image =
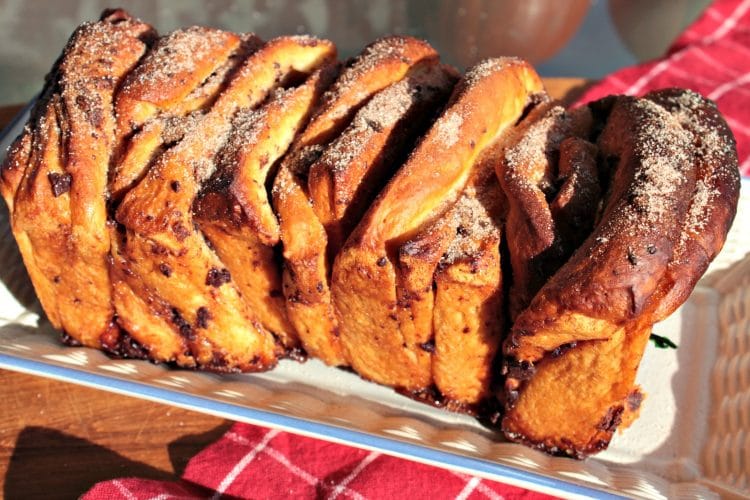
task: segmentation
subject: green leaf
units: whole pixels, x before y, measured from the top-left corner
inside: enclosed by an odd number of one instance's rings
[[[676,349],[678,346],[668,338],[652,333],[651,334],[649,339],[654,342],[654,343],[657,348],[664,349],[669,348]]]

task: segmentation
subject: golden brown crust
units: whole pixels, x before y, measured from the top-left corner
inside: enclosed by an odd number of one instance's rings
[[[272,40],[244,61],[224,91],[197,125],[186,134],[178,144],[161,155],[141,181],[125,195],[116,213],[117,221],[126,228],[119,260],[115,255],[115,266],[125,262],[125,282],[135,289],[146,285],[157,296],[153,303],[165,303],[175,312],[169,329],[161,329],[163,338],[186,337],[191,353],[200,367],[245,371],[267,369],[276,363],[277,350],[273,338],[262,326],[242,296],[229,271],[194,226],[192,212],[193,202],[203,182],[207,180],[216,168],[215,159],[230,134],[235,113],[254,108],[291,75],[308,74],[331,60],[335,54],[331,43],[303,38],[288,37]],[[127,310],[116,302],[119,316]],[[142,338],[134,337],[148,349]]]
[[[460,81],[427,43],[407,37],[390,37],[374,42],[341,71],[332,43],[308,37],[281,37],[264,44],[256,37],[203,28],[183,29],[157,40],[151,28],[120,11],[107,11],[101,21],[77,29],[51,74],[30,120],[0,168],[0,193],[10,208],[12,229],[49,321],[72,343],[99,347],[115,356],[145,358],[192,368],[225,371],[265,370],[303,350],[333,366],[350,364],[361,375],[438,406],[483,415],[505,404],[501,427],[509,438],[552,453],[581,457],[607,447],[615,429],[633,420],[643,397],[633,383],[652,325],[681,305],[722,245],[736,209],[739,185],[734,138],[713,103],[679,88],[654,92],[644,98],[610,97],[570,112],[547,101],[538,77],[525,62],[507,58],[484,61]],[[503,402],[498,402],[495,382],[504,383]]]
[[[606,447],[625,410],[651,326],[683,302],[710,260],[719,251],[736,208],[738,181],[734,143],[715,107],[696,94],[675,90],[653,93],[646,99],[619,97],[591,104],[606,116],[606,124],[597,141],[604,162],[603,171],[610,181],[598,223],[592,233],[567,263],[549,280],[515,322],[505,347],[508,355],[506,386],[508,408],[501,427],[511,439],[528,442],[548,451],[581,457]],[[719,230],[708,226],[712,220]],[[583,400],[576,395],[587,394]]]
[[[388,36],[375,41],[363,49],[362,53],[347,64],[347,69],[325,95],[322,104],[311,120],[297,143],[308,145],[328,143],[344,129],[358,109],[373,95],[396,81],[400,80],[409,69],[420,61],[439,58],[437,52],[427,42],[406,36]]]
[[[337,68],[336,64],[328,64],[308,78],[301,86],[277,93],[263,108],[238,114],[234,120],[234,129],[226,147],[220,154],[219,168],[198,198],[194,207],[195,219],[217,254],[230,272],[244,298],[265,328],[280,338],[285,347],[292,349],[300,346],[297,334],[287,317],[285,303],[282,293],[281,277],[274,248],[279,239],[278,223],[270,205],[266,187],[273,175],[272,167],[285,152],[298,132],[302,128],[315,104],[335,76]]]
[[[480,153],[496,141],[521,115],[531,95],[542,90],[540,80],[528,65],[514,59],[489,60],[477,66],[459,83],[447,108],[393,179],[380,194],[337,257],[332,278],[332,294],[341,319],[341,338],[350,354],[353,368],[365,378],[411,391],[425,389],[432,384],[430,353],[419,347],[432,339],[431,297],[433,265],[411,266],[407,274],[401,275],[402,257],[420,259],[420,252],[403,245],[443,214],[458,198],[471,175],[473,167]],[[483,113],[489,106],[497,107],[496,113]]]
[[[612,169],[608,198],[603,206],[601,219],[594,231],[570,259],[541,289],[529,306],[518,316],[512,329],[508,352],[520,360],[533,361],[563,344],[575,341],[608,338],[630,321],[642,314],[647,299],[654,293],[679,238],[679,223],[686,215],[689,202],[679,191],[693,192],[695,180],[689,136],[666,110],[648,101],[623,97],[614,104],[605,128],[598,140],[599,147]]]
[[[343,72],[330,91],[325,94],[323,103],[294,145],[292,152],[282,164],[274,185],[274,206],[279,215],[285,262],[283,281],[288,313],[299,334],[305,349],[311,354],[332,365],[349,364],[338,340],[338,322],[331,304],[329,285],[331,256],[341,243],[344,228],[334,224],[336,219],[327,215],[331,201],[329,197],[340,190],[325,190],[329,179],[325,171],[325,164],[318,160],[326,161],[325,149],[330,141],[344,130],[355,117],[357,110],[409,74],[412,69],[421,64],[440,71],[435,51],[427,43],[408,37],[386,37],[368,46]],[[352,192],[361,188],[365,172],[353,173],[346,187]],[[368,149],[352,159],[383,150],[384,144],[373,142]],[[326,151],[331,157],[347,138],[341,138]],[[355,201],[350,199],[340,208],[345,211]],[[361,215],[350,213],[350,225]],[[363,170],[378,171],[377,165],[371,165]],[[389,145],[396,152],[403,143]],[[378,100],[364,107],[372,108],[378,104]],[[386,130],[376,138],[387,138]],[[344,136],[356,134],[351,128]]]
[[[133,71],[129,73],[118,92],[116,104],[118,137],[122,138],[136,130],[159,112],[180,110],[191,111],[201,108],[215,92],[201,92],[202,99],[187,99],[195,89],[229,60],[230,55],[241,45],[241,37],[231,32],[201,27],[190,28],[177,30],[159,39],[153,48]],[[171,83],[165,86],[167,80]]]
[[[721,116],[714,103],[693,92],[680,89],[665,89],[647,94],[645,97],[669,111],[691,135],[697,167],[695,189],[691,197],[687,218],[683,221],[681,235],[660,287],[658,308],[654,315],[654,321],[662,321],[686,300],[700,278],[721,249],[734,218],[740,183],[735,140],[727,124]]]
[[[183,320],[178,310],[174,308],[153,288],[153,284],[146,283],[142,280],[129,279],[133,272],[130,268],[128,260],[133,257],[128,255],[126,247],[127,243],[125,234],[113,227],[110,272],[110,276],[113,286],[113,302],[118,313],[117,322],[148,354],[149,358],[156,362],[172,362],[179,366],[193,368],[198,364],[191,352],[189,343],[192,327]],[[173,272],[173,268],[166,263],[159,262],[154,270],[162,274]],[[172,334],[174,327],[181,328],[184,335]]]
[[[75,32],[48,78],[46,88],[33,113],[33,124],[25,130],[3,166],[3,194],[12,209],[12,228],[43,306],[52,324],[85,345],[99,347],[99,337],[112,328],[113,314],[107,258],[110,247],[106,208],[108,168],[114,144],[113,94],[123,77],[135,64],[147,48],[143,40],[153,36],[152,28],[120,11],[109,11],[101,21],[83,25]]]
[[[189,130],[195,127],[201,116],[224,88],[240,64],[263,43],[253,34],[242,35],[203,28],[192,28],[174,32],[160,39],[154,47],[125,79],[116,99],[118,149],[115,153],[114,167],[110,177],[110,191],[115,203],[141,179],[151,164],[164,150],[180,141]]]
[[[314,210],[326,229],[328,237],[328,255],[332,256],[337,254],[346,238],[372,202],[374,197],[401,164],[406,150],[429,124],[448,97],[456,80],[453,71],[444,67],[436,59],[428,59],[417,63],[399,80],[377,93],[359,110],[345,131],[326,148],[319,159],[311,165],[308,177],[308,186]]]
[[[651,325],[631,330],[620,330],[607,340],[585,341],[559,354],[545,357],[536,368],[536,372],[520,387],[511,391],[511,407],[502,420],[503,431],[509,439],[521,442],[549,453],[579,458],[606,449],[615,431],[627,415],[637,411],[640,400],[632,397],[637,391],[634,386],[636,371],[651,332]],[[520,378],[525,375],[510,372]]]
[[[596,146],[587,140],[572,135],[560,143],[557,183],[561,186],[548,207],[557,230],[559,253],[564,258],[570,256],[592,231],[597,212],[602,196],[597,162],[598,150]]]
[[[592,121],[587,109],[572,113],[553,103],[542,103],[533,109],[525,121],[515,131],[515,139],[510,141],[503,161],[497,163],[497,173],[509,201],[509,211],[507,223],[508,243],[513,279],[510,291],[510,316],[515,318],[552,274],[557,266],[567,258],[560,238],[561,232],[553,213],[554,209],[548,202],[559,184],[555,161],[559,157],[561,144],[566,138],[577,137],[586,138],[590,132]],[[571,246],[576,249],[580,241]]]
[[[5,201],[10,214],[13,214],[16,192],[24,175],[26,168],[29,163],[32,152],[33,133],[30,125],[27,124],[20,135],[13,142],[8,151],[5,159],[0,169],[0,193]]]
[[[434,279],[435,283],[433,316],[434,350],[432,361],[432,372],[436,387],[446,399],[468,405],[478,405],[492,396],[491,387],[495,377],[495,355],[501,340],[504,325],[502,276],[500,252],[501,229],[506,215],[504,197],[497,182],[493,182],[494,166],[499,160],[503,149],[496,144],[482,160],[467,188],[458,201],[446,215],[444,225],[451,228],[452,234],[445,240],[451,243],[442,254]]]

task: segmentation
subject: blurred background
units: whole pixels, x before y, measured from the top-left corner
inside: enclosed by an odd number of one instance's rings
[[[237,31],[253,31],[266,38],[281,34],[309,33],[334,40],[343,58],[356,53],[368,42],[383,34],[400,33],[425,38],[441,52],[444,60],[462,69],[485,57],[504,55],[516,55],[531,60],[543,76],[576,76],[596,79],[618,68],[661,55],[681,30],[697,17],[711,0],[321,0],[0,0],[0,104],[25,102],[41,89],[44,75],[57,57],[70,34],[81,21],[96,19],[103,8],[118,6],[151,23],[162,33],[187,25],[202,24]]]

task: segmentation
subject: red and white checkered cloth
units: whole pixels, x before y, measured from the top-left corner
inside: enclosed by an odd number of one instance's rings
[[[380,499],[415,499],[454,498],[458,500],[473,499],[546,499],[551,497],[512,486],[380,454],[247,424],[237,423],[219,440],[194,457],[189,463],[181,481],[169,482],[129,478],[99,483],[83,496],[83,500],[124,499],[128,500],[218,498],[273,498]]]
[[[737,140],[740,169],[743,175],[750,175],[750,0],[716,0],[702,14],[671,46],[663,58],[620,70],[608,76],[584,93],[578,102],[582,103],[612,94],[641,95],[651,90],[668,87],[681,87],[691,89],[715,101],[731,128]]]
[[[545,498],[545,496],[515,487],[379,454],[246,424],[235,424],[228,433],[191,460],[181,480],[166,482],[129,478],[98,483],[83,498],[87,500],[124,498],[129,500],[221,497],[250,498],[440,498],[472,499],[487,498]],[[607,77],[586,92],[578,102],[585,102],[610,94],[641,94],[653,89],[674,86],[690,88],[716,101],[737,138],[741,169],[745,175],[750,174],[750,0],[717,0],[677,39],[663,59],[623,69]]]

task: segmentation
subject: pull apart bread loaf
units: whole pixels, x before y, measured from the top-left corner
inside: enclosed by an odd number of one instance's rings
[[[10,210],[12,229],[47,318],[68,343],[102,349],[110,354],[214,371],[260,371],[272,368],[280,358],[312,356],[435,405],[477,415],[515,440],[548,452],[580,458],[607,447],[616,427],[633,419],[643,397],[633,381],[652,327],[682,304],[722,246],[736,210],[739,182],[734,138],[713,103],[688,90],[668,89],[637,97],[612,96],[569,112],[548,98],[538,74],[525,62],[512,58],[490,59],[459,75],[425,41],[395,36],[378,40],[342,65],[331,42],[304,36],[281,37],[265,42],[254,35],[193,27],[159,37],[152,28],[118,9],[78,28],[50,73],[30,120],[5,157],[0,188]]]

